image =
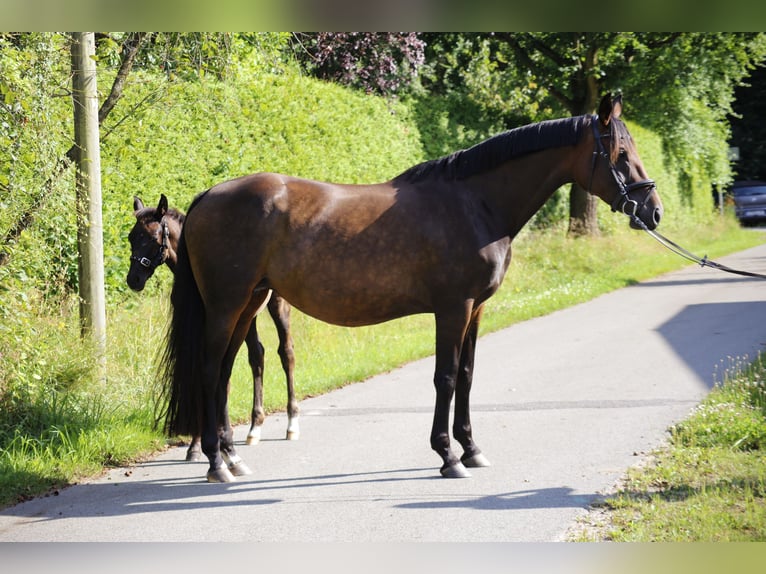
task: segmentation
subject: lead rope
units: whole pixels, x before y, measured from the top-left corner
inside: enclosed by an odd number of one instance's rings
[[[727,266],[708,259],[706,255],[700,258],[654,230],[650,230],[636,215],[631,216],[632,221],[656,240],[671,251],[684,258],[698,264],[703,267],[709,267],[730,273],[755,278],[766,279],[766,275],[752,272],[734,269]]]

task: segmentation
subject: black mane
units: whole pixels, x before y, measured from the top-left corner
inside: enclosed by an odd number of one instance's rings
[[[586,120],[591,116],[578,116],[567,118],[540,122],[513,129],[492,137],[468,149],[457,151],[447,156],[415,165],[399,175],[396,179],[414,182],[431,177],[452,180],[460,180],[493,168],[510,159],[549,148],[576,145],[579,140],[583,127],[588,125]]]

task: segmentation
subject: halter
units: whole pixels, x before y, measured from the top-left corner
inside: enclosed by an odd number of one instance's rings
[[[601,134],[597,128],[598,116],[594,114],[591,124],[593,131],[596,144],[592,158],[592,165],[589,185],[587,189],[591,189],[597,158],[600,157],[607,161],[611,173],[619,188],[620,192],[611,204],[612,212],[619,211],[631,217],[636,217],[640,208],[644,206],[649,195],[656,187],[654,180],[649,179],[637,181],[626,185],[622,177],[616,169],[602,143],[602,138],[610,138],[612,134]],[[647,191],[643,202],[640,204],[629,196],[631,191],[645,187]]]
[[[157,253],[152,259],[131,255],[130,260],[136,262],[143,267],[152,271],[164,263],[167,258],[169,232],[167,224],[164,217],[160,221],[162,240]]]

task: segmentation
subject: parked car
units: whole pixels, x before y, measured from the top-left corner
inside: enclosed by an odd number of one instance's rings
[[[731,190],[735,206],[735,212],[738,219],[742,225],[749,225],[766,222],[766,182],[758,181],[743,181],[734,183]]]

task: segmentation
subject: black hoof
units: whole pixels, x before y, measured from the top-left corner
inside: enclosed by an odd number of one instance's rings
[[[222,483],[235,482],[236,480],[235,476],[225,467],[221,467],[221,468],[207,472],[207,481],[210,483]]]
[[[193,451],[189,450],[191,451],[187,451],[186,457],[186,461],[189,462],[197,462],[201,459],[202,455],[203,454],[199,451]]]

